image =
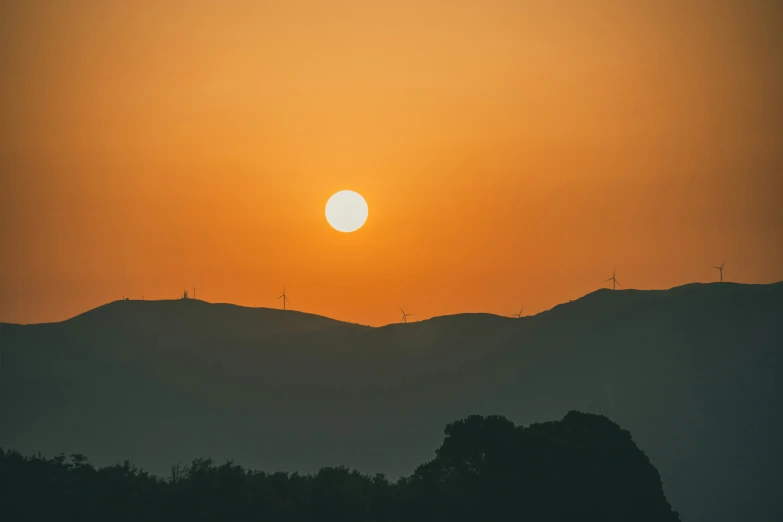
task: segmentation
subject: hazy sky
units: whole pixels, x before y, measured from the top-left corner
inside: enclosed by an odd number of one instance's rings
[[[292,308],[362,323],[381,324],[399,320],[398,303],[418,318],[467,311],[513,314],[522,304],[531,314],[599,288],[615,267],[621,288],[666,288],[690,282],[717,280],[715,265],[726,259],[725,280],[762,284],[783,279],[783,3],[776,1],[388,1],[5,1],[0,9],[0,322],[58,321],[122,296],[164,300],[196,285],[199,299],[274,307],[285,283]],[[370,211],[366,226],[352,235],[335,232],[324,220],[324,206],[331,193],[352,189],[366,197]]]

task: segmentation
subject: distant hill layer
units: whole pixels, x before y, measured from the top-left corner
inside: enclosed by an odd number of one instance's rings
[[[715,284],[690,284],[664,291],[601,290],[532,317],[513,319],[483,314],[465,314],[373,329],[297,312],[210,304],[195,300],[114,302],[61,323],[22,326],[1,324],[0,446],[47,454],[81,452],[104,464],[129,459],[153,472],[166,473],[171,463],[201,456],[235,460],[253,467],[308,471],[335,464],[397,476],[409,473],[437,447],[442,424],[472,413],[503,413],[521,424],[551,419],[573,409],[605,414],[630,430],[660,471],[667,497],[685,520],[781,520],[783,513],[776,496],[783,485],[783,380],[783,285]]]

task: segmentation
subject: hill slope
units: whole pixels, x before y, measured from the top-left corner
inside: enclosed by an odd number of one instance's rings
[[[83,452],[102,464],[129,459],[151,471],[165,473],[169,465],[198,456],[232,459],[255,467],[310,471],[322,466],[343,464],[369,472],[382,471],[394,476],[410,473],[438,444],[441,425],[472,413],[500,413],[524,423],[551,419],[573,409],[604,414],[629,429],[661,473],[667,497],[685,520],[780,520],[783,514],[775,496],[783,484],[782,466],[783,412],[783,285],[724,284],[688,285],[664,291],[601,290],[533,317],[509,319],[479,313],[445,317],[404,325],[370,328],[294,312],[215,305],[196,301],[116,302],[61,323],[28,326],[0,325],[0,341],[3,349],[0,445],[28,452]]]

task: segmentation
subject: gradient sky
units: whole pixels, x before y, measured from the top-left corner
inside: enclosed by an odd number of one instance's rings
[[[0,12],[0,322],[58,321],[120,297],[168,299],[196,285],[198,299],[274,307],[285,283],[292,308],[372,325],[399,321],[398,303],[419,319],[458,312],[534,313],[602,287],[616,265],[621,288],[662,288],[718,278],[712,266],[726,259],[725,280],[765,284],[783,279],[783,2],[775,1],[387,1],[18,1],[3,2]],[[365,227],[353,234],[336,233],[324,220],[324,206],[331,193],[351,188],[365,196],[371,210]]]

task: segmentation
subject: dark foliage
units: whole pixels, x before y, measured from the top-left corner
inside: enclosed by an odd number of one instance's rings
[[[382,475],[369,476],[343,467],[322,469],[314,474],[269,473],[247,470],[231,462],[219,465],[208,459],[197,459],[187,466],[173,466],[166,480],[142,471],[128,463],[96,469],[80,454],[47,459],[41,456],[25,457],[14,451],[0,451],[0,519],[11,521],[276,521],[428,521],[476,521],[485,520],[674,522],[680,520],[664,497],[659,474],[627,432],[602,416],[571,412],[561,421],[518,427],[502,416],[474,416],[449,424],[435,459],[418,467],[413,475],[391,483]]]

